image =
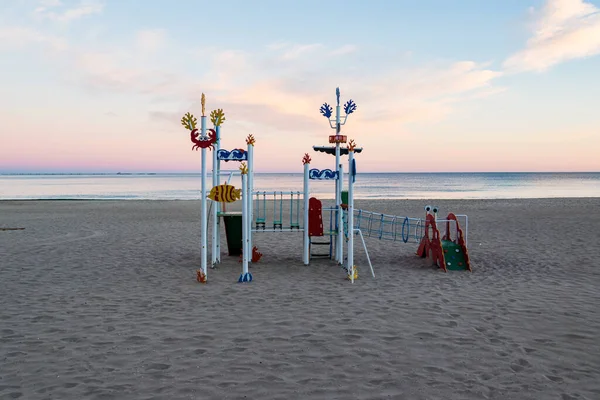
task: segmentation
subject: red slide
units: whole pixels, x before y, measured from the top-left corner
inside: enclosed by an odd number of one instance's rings
[[[323,228],[322,213],[322,205],[321,201],[316,198],[312,197],[309,200],[309,224],[308,228],[310,237],[319,236],[323,236],[324,232]]]

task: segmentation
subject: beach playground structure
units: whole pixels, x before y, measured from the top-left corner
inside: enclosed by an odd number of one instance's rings
[[[247,135],[245,148],[221,149],[221,127],[225,119],[223,109],[216,109],[209,114],[214,128],[206,129],[205,94],[201,96],[202,112],[200,130],[194,116],[188,112],[183,117],[180,123],[189,131],[194,150],[201,149],[201,266],[197,273],[199,282],[207,283],[208,249],[208,211],[212,220],[211,267],[215,267],[221,262],[220,219],[232,215],[224,210],[224,204],[240,200],[242,204],[242,211],[237,213],[241,220],[241,242],[238,249],[229,249],[231,255],[241,254],[242,270],[238,282],[249,282],[254,279],[249,270],[249,264],[259,261],[261,254],[253,243],[253,234],[260,232],[282,232],[301,233],[303,246],[302,259],[306,266],[314,256],[325,256],[336,261],[347,273],[347,278],[353,282],[359,276],[354,261],[354,237],[360,237],[371,272],[375,276],[364,237],[408,243],[409,239],[419,243],[418,256],[429,258],[444,271],[458,269],[471,270],[467,248],[468,220],[466,215],[449,214],[445,220],[437,219],[437,207],[427,206],[425,218],[414,218],[389,215],[354,208],[354,185],[356,178],[356,163],[355,154],[362,151],[353,140],[348,141],[346,136],[341,134],[341,128],[358,106],[350,99],[343,106],[345,114],[341,115],[340,92],[338,87],[336,91],[337,102],[334,119],[332,107],[325,102],[319,110],[336,134],[328,136],[331,146],[313,146],[313,150],[336,156],[334,168],[319,169],[310,167],[311,159],[307,153],[303,156],[304,176],[302,190],[290,191],[263,191],[254,189],[254,148],[256,141],[253,135]],[[331,207],[323,207],[320,200],[310,196],[310,180],[335,180],[335,201]],[[212,187],[209,194],[207,187],[206,149],[212,150]],[[221,170],[221,162],[241,162],[237,170]],[[344,167],[340,158],[348,155],[347,168],[347,190],[343,190],[345,178]],[[241,188],[237,189],[230,184],[232,177],[237,175],[241,176]],[[313,246],[327,245],[328,253],[313,253]],[[438,227],[445,223],[446,233],[441,237]],[[465,231],[459,223],[459,218],[465,218]],[[323,218],[329,215],[329,226],[327,230]],[[221,176],[227,176],[227,181],[221,185]],[[289,204],[289,210],[283,211],[283,203]],[[453,226],[456,233],[450,234]],[[210,207],[206,199],[211,199]]]

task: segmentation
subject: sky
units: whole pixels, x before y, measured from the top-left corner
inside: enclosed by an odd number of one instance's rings
[[[189,133],[179,123],[184,112],[201,115],[200,96],[205,92],[207,112],[220,107],[225,110],[221,147],[228,149],[244,147],[247,134],[255,135],[255,171],[260,172],[301,172],[303,153],[310,153],[315,168],[334,168],[334,157],[312,151],[312,145],[327,145],[332,129],[318,110],[323,103],[335,104],[335,87],[340,87],[342,104],[351,98],[358,106],[341,131],[364,149],[357,157],[357,172],[600,171],[600,56],[600,0],[420,0],[357,0],[331,1],[228,0],[212,1],[194,0],[0,0],[0,173],[76,172],[200,172],[200,152],[193,151]]]

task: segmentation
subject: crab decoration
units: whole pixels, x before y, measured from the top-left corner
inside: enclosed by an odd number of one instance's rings
[[[216,132],[214,129],[208,129],[207,131],[208,135],[204,137],[200,136],[200,134],[197,128],[197,118],[192,114],[188,112],[182,118],[181,123],[186,129],[190,130],[190,135],[191,141],[195,144],[192,146],[192,150],[196,150],[200,148],[206,148],[213,149],[217,139]]]
[[[258,251],[258,249],[255,245],[252,250],[252,256],[251,261],[252,263],[256,263],[261,259],[263,255],[262,253]]]
[[[191,132],[191,141],[195,144],[192,146],[192,150],[197,150],[200,148],[208,148],[212,150],[217,140],[216,131],[213,129],[208,129],[207,131],[208,135],[204,137],[201,137],[197,129],[193,129]]]

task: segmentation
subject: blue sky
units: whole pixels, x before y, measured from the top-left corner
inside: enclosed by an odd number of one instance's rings
[[[35,171],[196,171],[199,156],[190,150],[189,136],[178,123],[186,110],[198,114],[200,94],[206,92],[208,109],[224,108],[228,120],[223,129],[223,147],[240,147],[249,132],[257,138],[256,154],[258,171],[300,171],[303,152],[311,152],[311,146],[325,144],[331,131],[317,110],[323,102],[335,102],[335,86],[341,86],[343,102],[352,97],[359,107],[342,131],[365,148],[360,157],[361,171],[600,171],[600,162],[595,149],[600,148],[600,114],[596,111],[600,90],[600,17],[598,1],[569,0],[443,1],[220,1],[15,0],[0,3],[0,172]],[[328,156],[311,153],[318,163],[332,163]]]

